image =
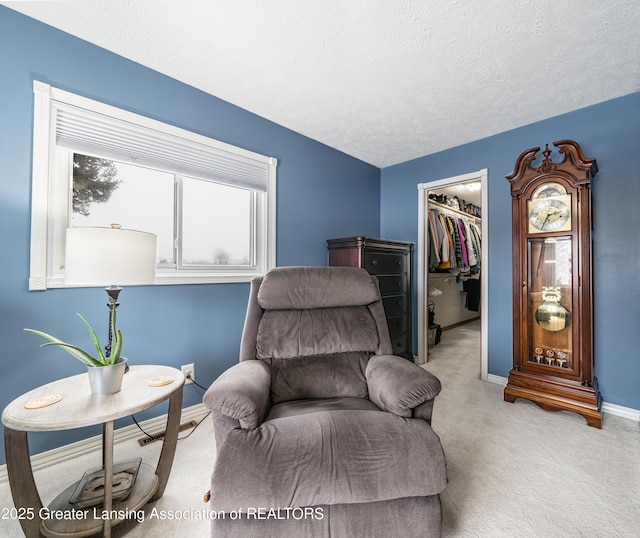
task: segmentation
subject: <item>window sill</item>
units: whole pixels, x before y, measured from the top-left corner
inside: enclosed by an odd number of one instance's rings
[[[241,273],[220,273],[215,275],[195,272],[187,274],[166,274],[158,273],[156,279],[155,285],[179,285],[202,284],[231,283],[245,283],[250,282],[254,277],[263,275],[264,273],[253,272]],[[64,277],[53,277],[49,278],[29,278],[29,291],[40,291],[48,289],[84,287],[82,286],[73,286],[65,284]]]

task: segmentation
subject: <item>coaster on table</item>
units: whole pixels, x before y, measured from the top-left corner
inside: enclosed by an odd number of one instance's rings
[[[35,400],[30,401],[25,404],[25,409],[37,409],[52,405],[57,403],[63,399],[62,395],[57,394],[53,394],[38,398]]]
[[[149,386],[154,387],[158,387],[170,384],[174,382],[174,378],[170,376],[161,376],[159,377],[155,377],[151,379],[148,383]]]

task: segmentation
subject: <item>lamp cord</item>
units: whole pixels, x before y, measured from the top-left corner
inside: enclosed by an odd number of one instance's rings
[[[210,411],[201,419],[197,423],[188,434],[182,437],[178,437],[178,441],[186,439],[191,436],[205,419],[208,418],[211,413]],[[136,419],[134,415],[131,415],[132,420],[141,432],[147,437],[152,437],[152,435],[146,432],[140,425]],[[208,387],[204,387],[196,382],[191,376],[187,376],[188,379],[191,379],[192,384],[206,392],[207,388]]]

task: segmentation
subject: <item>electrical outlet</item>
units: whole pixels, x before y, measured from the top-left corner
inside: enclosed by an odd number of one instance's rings
[[[181,366],[181,370],[183,374],[185,377],[185,384],[189,384],[192,383],[195,378],[195,367],[194,363],[189,363],[191,364],[183,365]]]

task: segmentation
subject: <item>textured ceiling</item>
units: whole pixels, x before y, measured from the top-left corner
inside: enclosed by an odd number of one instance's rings
[[[23,1],[0,1],[11,8],[154,69],[376,166],[385,167],[640,90],[640,8],[637,0],[240,0],[71,0]]]

